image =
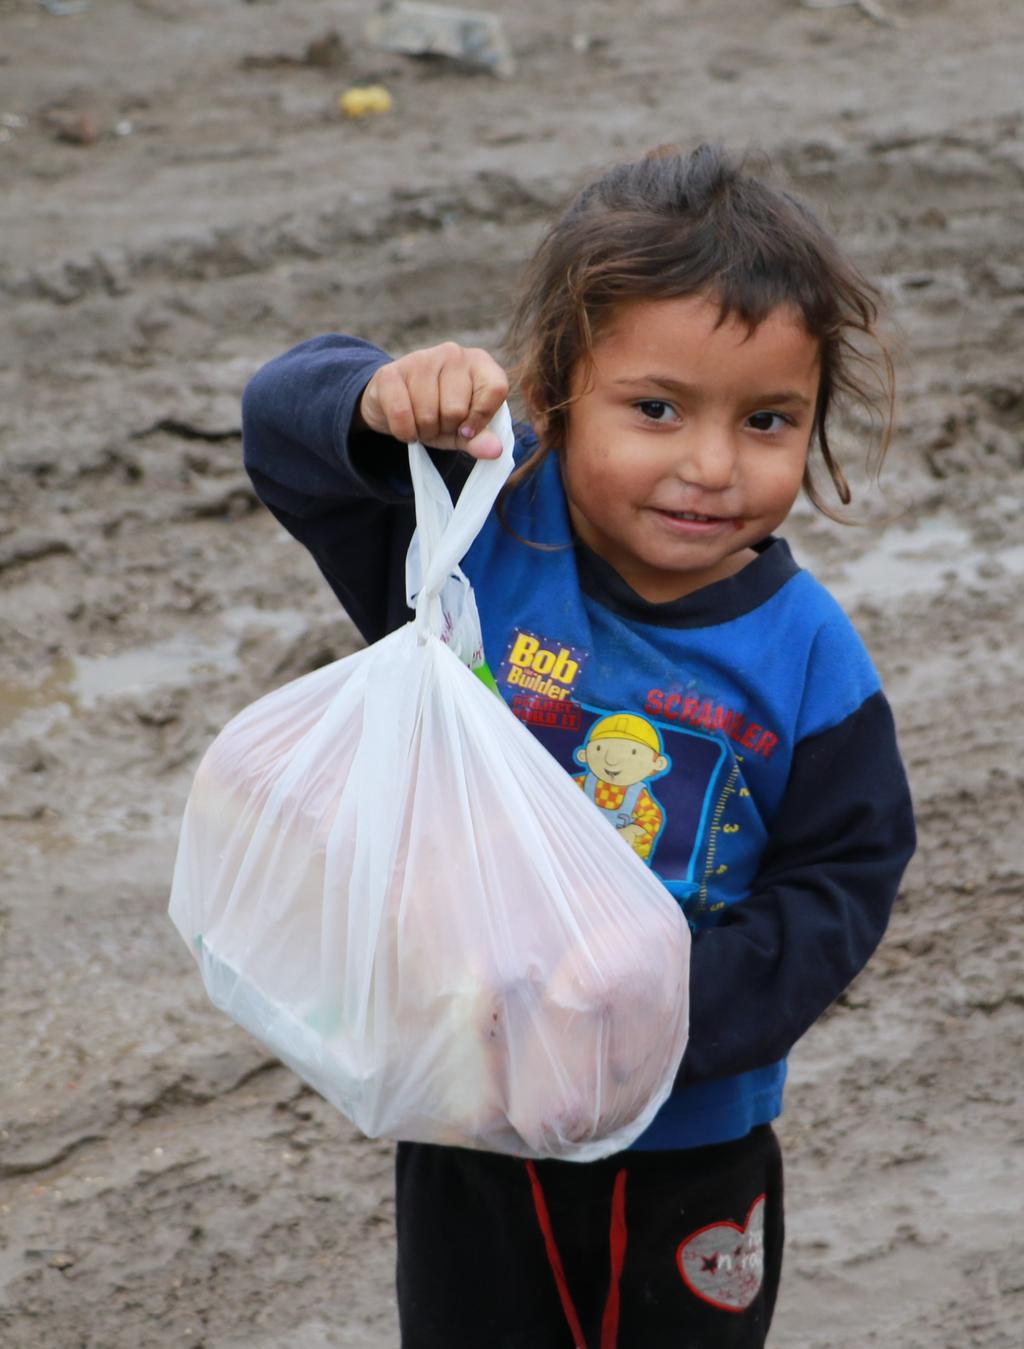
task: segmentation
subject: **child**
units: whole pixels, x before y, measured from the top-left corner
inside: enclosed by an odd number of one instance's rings
[[[771,1121],[781,1112],[786,1053],[862,968],[882,935],[914,838],[910,801],[888,707],[867,654],[838,606],[775,535],[802,488],[821,506],[813,470],[823,464],[843,503],[851,497],[829,439],[836,397],[871,398],[855,371],[874,332],[874,296],[806,206],[733,165],[722,152],[703,146],[688,156],[665,148],[611,171],[579,195],[536,252],[512,324],[512,347],[533,428],[519,427],[516,473],[462,565],[477,593],[487,656],[505,700],[577,779],[584,763],[607,794],[603,810],[682,904],[693,931],[690,1040],[674,1093],[632,1149],[598,1163],[537,1162],[437,1146],[399,1144],[397,1164],[398,1302],[404,1349],[723,1349],[764,1345],[777,1293],[783,1238],[781,1161]],[[486,424],[509,390],[505,372],[487,352],[446,344],[393,360],[362,340],[329,335],[308,341],[264,367],[247,388],[243,407],[246,463],[264,503],[308,549],[368,642],[406,622],[405,557],[414,523],[404,442],[427,442],[456,494],[473,461],[499,452]],[[645,817],[623,785],[650,782]],[[892,382],[883,352],[883,391]]]

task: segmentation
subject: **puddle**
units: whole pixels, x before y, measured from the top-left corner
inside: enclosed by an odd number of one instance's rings
[[[259,627],[289,641],[300,634],[308,620],[295,613],[272,613],[242,605],[221,615],[218,635],[212,640],[186,633],[167,640],[98,657],[63,658],[54,663],[35,685],[0,681],[0,730],[34,713],[49,727],[59,717],[93,708],[102,701],[130,694],[149,695],[164,687],[187,685],[211,675],[229,674],[239,667],[238,644],[243,633]]]
[[[178,637],[146,647],[132,649],[101,657],[79,657],[73,662],[75,673],[69,690],[80,707],[91,707],[101,700],[130,693],[149,693],[165,686],[191,682],[203,676],[228,671],[236,664],[236,641],[223,639],[214,643],[197,641],[190,637]]]
[[[934,593],[957,583],[985,583],[978,569],[995,563],[1011,575],[1024,575],[1024,545],[981,547],[973,543],[968,532],[949,520],[932,519],[921,522],[914,530],[888,530],[878,535],[868,550],[858,558],[843,563],[838,571],[827,578],[826,583],[844,605],[859,598],[886,599],[913,593]]]

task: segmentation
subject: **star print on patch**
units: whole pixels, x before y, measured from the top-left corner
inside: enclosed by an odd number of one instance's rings
[[[761,1195],[753,1203],[743,1227],[728,1221],[707,1225],[683,1240],[677,1250],[677,1264],[684,1283],[695,1295],[716,1308],[732,1312],[741,1312],[751,1305],[761,1288],[764,1262],[763,1247],[765,1196]]]

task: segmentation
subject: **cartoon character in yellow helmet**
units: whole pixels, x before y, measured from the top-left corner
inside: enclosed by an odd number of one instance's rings
[[[591,728],[584,745],[575,751],[576,760],[587,767],[587,773],[574,779],[591,801],[606,813],[610,821],[641,859],[649,862],[652,850],[665,822],[664,810],[651,791],[647,781],[665,772],[671,763],[664,753],[659,730],[644,717],[631,713],[615,713],[599,719]]]

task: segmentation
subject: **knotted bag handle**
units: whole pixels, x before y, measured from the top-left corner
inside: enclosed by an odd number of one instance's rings
[[[449,644],[470,665],[481,643],[478,618],[471,588],[459,565],[484,525],[499,494],[514,467],[513,449],[515,441],[509,405],[504,402],[487,426],[501,441],[500,457],[476,461],[454,506],[446,484],[422,443],[414,442],[408,446],[416,514],[416,527],[407,558],[407,585],[409,606],[415,609],[416,629],[421,641],[432,635]]]

